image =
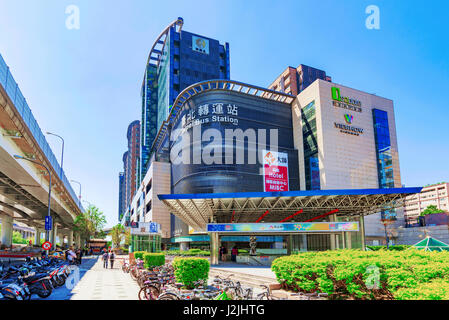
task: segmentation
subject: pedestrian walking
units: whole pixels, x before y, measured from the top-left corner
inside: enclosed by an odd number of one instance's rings
[[[228,250],[227,249],[224,245],[223,247],[223,251],[222,258],[224,262],[226,261],[227,257]]]
[[[75,263],[76,255],[74,251],[73,252],[73,247],[70,247],[67,253],[67,258],[70,264],[71,264]]]
[[[103,254],[102,259],[103,257],[104,268],[106,268],[107,270],[108,266],[108,263],[109,255],[107,251],[106,250]]]
[[[113,268],[115,256],[115,252],[114,254],[113,250],[111,250],[109,255],[111,268],[112,270]]]
[[[231,261],[236,262],[236,258],[238,254],[238,250],[236,246],[234,246],[231,251]]]
[[[223,246],[224,245],[220,246],[219,251],[218,249],[219,256],[219,260],[222,261],[223,253]]]
[[[77,260],[78,264],[81,264],[82,262],[83,250],[79,249],[77,251]]]

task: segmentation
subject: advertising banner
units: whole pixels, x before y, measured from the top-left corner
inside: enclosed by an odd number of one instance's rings
[[[288,154],[286,153],[263,150],[263,174],[264,192],[281,191],[289,191],[288,170]]]
[[[155,234],[159,233],[160,229],[160,225],[158,223],[150,222],[134,222],[136,225],[136,227],[131,227],[130,231],[132,235],[144,235]]]
[[[359,222],[304,222],[302,223],[239,223],[207,224],[207,232],[218,232],[222,233],[235,232],[244,233],[248,232],[255,233],[264,233],[287,232],[293,233],[324,232],[344,232],[359,231]]]

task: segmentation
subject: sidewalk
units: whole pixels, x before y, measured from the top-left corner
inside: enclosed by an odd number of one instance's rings
[[[114,264],[114,269],[104,269],[101,257],[100,256],[93,266],[84,276],[72,291],[73,297],[72,295],[71,300],[138,300],[139,285],[132,279],[128,273],[124,273],[121,269],[121,260],[116,260]]]

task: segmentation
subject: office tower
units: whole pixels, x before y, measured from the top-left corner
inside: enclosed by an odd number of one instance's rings
[[[180,92],[187,87],[198,82],[211,79],[230,79],[229,50],[229,43],[222,44],[217,40],[182,30],[183,22],[181,17],[166,27],[153,44],[147,62],[141,91],[142,103],[140,169],[138,180],[142,180],[147,172],[152,151],[151,147],[158,132],[171,111],[171,106]]]
[[[326,75],[326,72],[315,68],[300,64],[297,68],[289,67],[274,81],[267,87],[273,90],[287,93],[296,96],[305,89],[317,79],[319,79],[330,82],[332,81],[331,77]]]

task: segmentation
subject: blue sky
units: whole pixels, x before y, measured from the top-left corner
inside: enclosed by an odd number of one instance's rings
[[[447,22],[448,2],[354,0],[338,1],[266,1],[262,0],[194,1],[171,1],[136,0],[130,1],[0,0],[0,51],[10,68],[43,131],[52,131],[65,137],[64,167],[67,177],[82,182],[83,198],[95,204],[105,212],[110,226],[117,222],[118,193],[118,172],[122,170],[122,155],[126,148],[126,130],[129,123],[140,118],[140,88],[147,56],[153,42],[162,29],[179,16],[184,17],[184,29],[230,43],[231,63],[231,78],[256,85],[266,86],[288,66],[296,66],[302,63],[325,70],[335,82],[394,100],[402,182],[408,187],[449,180],[449,107],[447,95],[449,88],[449,32]],[[80,8],[80,30],[67,30],[65,8],[72,3]],[[380,30],[368,30],[365,26],[367,5],[377,5],[380,10]],[[54,137],[47,137],[57,158],[60,154],[60,141]]]

